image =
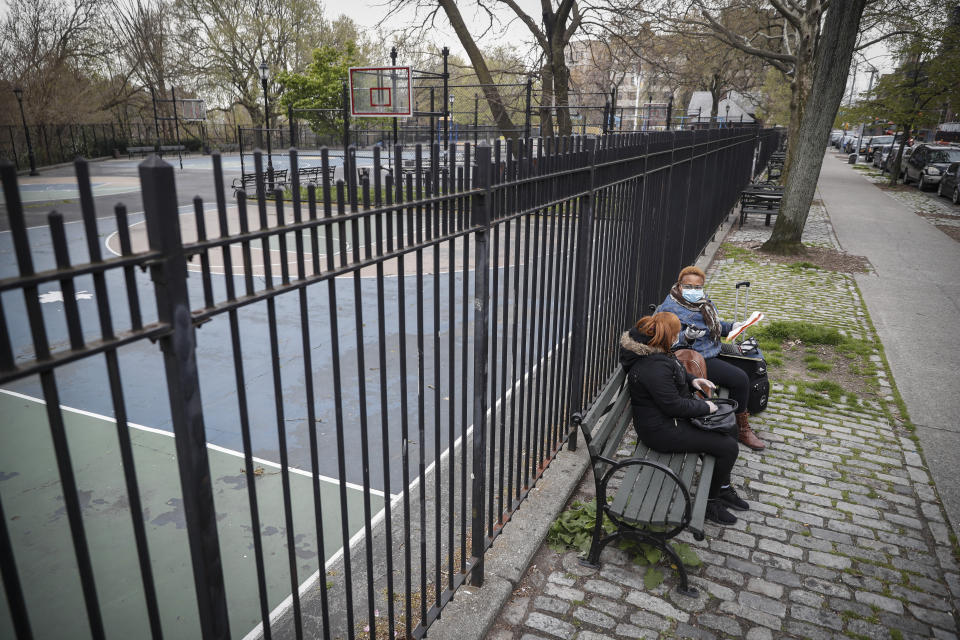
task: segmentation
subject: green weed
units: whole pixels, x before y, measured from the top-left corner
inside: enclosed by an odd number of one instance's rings
[[[548,545],[557,552],[562,552],[572,548],[580,550],[584,554],[588,553],[591,545],[593,530],[596,520],[596,499],[587,502],[575,501],[570,508],[561,513],[550,527],[547,538]],[[654,546],[632,540],[623,539],[618,542],[618,547],[631,554],[634,563],[640,565],[650,565],[645,578],[649,588],[653,588],[663,581],[662,574],[651,567],[663,559],[663,552]],[[685,566],[700,566],[702,562],[694,550],[685,543],[672,543],[672,547]],[[604,535],[615,532],[618,528],[608,517],[604,516],[603,525]],[[650,587],[649,582],[658,577],[657,583]]]

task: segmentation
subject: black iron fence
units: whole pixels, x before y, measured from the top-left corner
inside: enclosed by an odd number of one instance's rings
[[[73,161],[77,157],[96,158],[128,153],[129,148],[176,144],[177,134],[173,127],[179,128],[180,143],[190,152],[200,152],[204,150],[237,150],[236,127],[224,124],[184,121],[176,123],[164,122],[155,127],[153,123],[59,124],[30,125],[29,130],[37,166],[46,166]],[[29,168],[26,133],[23,127],[18,125],[0,125],[0,156],[9,159],[19,169]]]
[[[212,160],[217,196],[209,208],[197,199],[193,216],[178,216],[173,167],[152,156],[140,165],[145,224],[132,225],[122,204],[114,209],[117,256],[104,258],[99,235],[86,161],[78,161],[86,260],[75,264],[60,213],[48,215],[53,264],[38,266],[37,241],[26,228],[13,164],[0,165],[17,267],[0,280],[0,386],[35,379],[44,402],[71,544],[59,551],[84,597],[70,613],[98,638],[117,635],[115,603],[99,598],[106,582],[122,580],[129,598],[124,606],[144,614],[126,622],[125,635],[212,637],[421,637],[464,582],[483,583],[484,555],[564,443],[577,446],[571,416],[587,407],[616,369],[618,334],[662,296],[679,269],[697,258],[749,179],[756,154],[778,145],[779,133],[751,128],[533,140],[476,147],[467,142],[442,155],[439,145],[415,149],[412,171],[389,173],[377,148],[372,171],[361,180],[353,148],[346,155],[345,182],[310,184],[301,198],[296,152],[291,153],[292,200],[266,200],[261,154],[254,156],[259,181],[254,201],[242,192],[229,204],[218,154]],[[83,366],[94,377],[103,360],[102,393],[109,396],[138,566],[125,576],[90,552],[92,517],[82,500],[61,401],[65,368]],[[133,347],[141,369],[152,352],[165,373],[152,377],[157,412],[169,416],[182,495],[182,548],[188,548],[195,599],[189,607],[171,612],[168,588],[157,582],[175,561],[151,545],[154,522],[141,517],[154,478],[134,458],[129,425],[133,375],[120,356]],[[38,569],[23,559],[27,533],[2,513],[10,498],[0,485],[0,560],[11,628],[20,639],[50,633],[43,611],[65,605],[28,587]],[[241,549],[229,548],[222,479],[211,475],[210,452],[220,437],[237,442],[243,470],[232,488],[245,490]],[[267,527],[263,458],[279,473],[279,526]],[[79,288],[92,288],[97,313],[87,318],[75,302]],[[40,306],[40,290],[59,285],[63,302],[57,309]],[[247,611],[235,598],[245,584],[256,593]],[[311,489],[297,494],[292,481],[308,476]],[[271,533],[284,539],[279,552],[267,551]],[[396,146],[392,166],[404,166],[406,150]],[[244,626],[242,614],[255,610],[258,627]],[[279,572],[281,595],[266,583]],[[310,565],[305,540],[319,551]],[[9,328],[27,342],[14,345]]]

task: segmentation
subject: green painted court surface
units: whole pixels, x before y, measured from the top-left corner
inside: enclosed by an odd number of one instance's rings
[[[0,389],[0,492],[35,638],[84,638],[90,635],[45,407],[44,403]],[[138,638],[150,635],[119,449],[116,423],[107,418],[64,408],[63,414],[107,637]],[[130,431],[164,636],[170,638],[199,638],[198,618],[173,438],[168,433],[131,426]],[[232,635],[242,639],[261,620],[246,478],[242,456],[224,449],[208,448]],[[257,490],[270,610],[281,604],[291,591],[279,465],[255,460]],[[290,472],[298,583],[308,580],[320,567],[310,473]],[[321,482],[325,546],[323,557],[329,560],[342,547],[338,482],[325,478]],[[362,490],[348,485],[348,522],[351,536],[363,528]],[[6,605],[0,608],[0,638],[15,637]],[[384,503],[383,495],[371,494],[372,513],[379,513]]]

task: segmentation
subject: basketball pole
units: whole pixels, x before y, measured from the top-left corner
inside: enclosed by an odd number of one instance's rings
[[[182,147],[180,138],[178,114],[177,109],[175,92],[175,88],[171,87],[171,95],[173,107],[173,119],[175,123],[175,136],[177,144],[177,148],[179,161],[179,165],[181,170],[183,169],[182,158]]]
[[[343,134],[343,148],[345,153],[349,146],[350,142],[350,134],[349,130],[350,124],[350,96],[348,92],[348,86],[346,82],[343,83],[342,91],[344,129]]]
[[[159,154],[160,141],[160,137],[159,122],[157,110],[157,102],[153,86],[151,85],[150,89],[152,102],[156,136],[155,149]]]
[[[397,118],[393,116],[392,121],[393,144],[398,145],[398,125]],[[391,56],[391,65],[396,68],[397,54],[398,54],[397,49],[395,46],[391,48],[390,58]],[[397,92],[396,77],[394,73],[392,84],[393,94],[395,96]]]
[[[450,143],[449,134],[449,122],[451,114],[448,103],[449,92],[448,83],[449,76],[448,67],[449,48],[444,46],[442,50],[443,62],[443,103],[444,115],[443,142],[444,148],[448,148]]]

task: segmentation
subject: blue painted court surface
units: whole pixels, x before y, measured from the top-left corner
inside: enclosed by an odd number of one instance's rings
[[[83,638],[88,634],[84,604],[43,401],[0,389],[0,441],[0,488],[35,638]],[[109,418],[65,407],[63,413],[107,637],[137,638],[150,636],[143,590],[118,445],[116,422]],[[167,638],[196,638],[200,633],[173,436],[168,432],[131,424],[130,430],[161,620]],[[242,453],[213,446],[208,447],[232,636],[242,639],[259,621],[259,602],[247,486]],[[269,606],[272,611],[291,593],[279,465],[267,460],[254,460]],[[305,582],[318,570],[321,560],[335,558],[341,545],[337,536],[325,535],[325,549],[318,550],[310,473],[295,469],[290,476],[296,544],[298,582]],[[331,532],[340,531],[339,483],[324,477],[320,483],[324,518]],[[351,532],[360,531],[363,522],[362,491],[357,486],[348,486],[348,520]],[[0,638],[15,637],[5,606],[0,617]],[[385,504],[381,493],[370,496],[375,513]]]

